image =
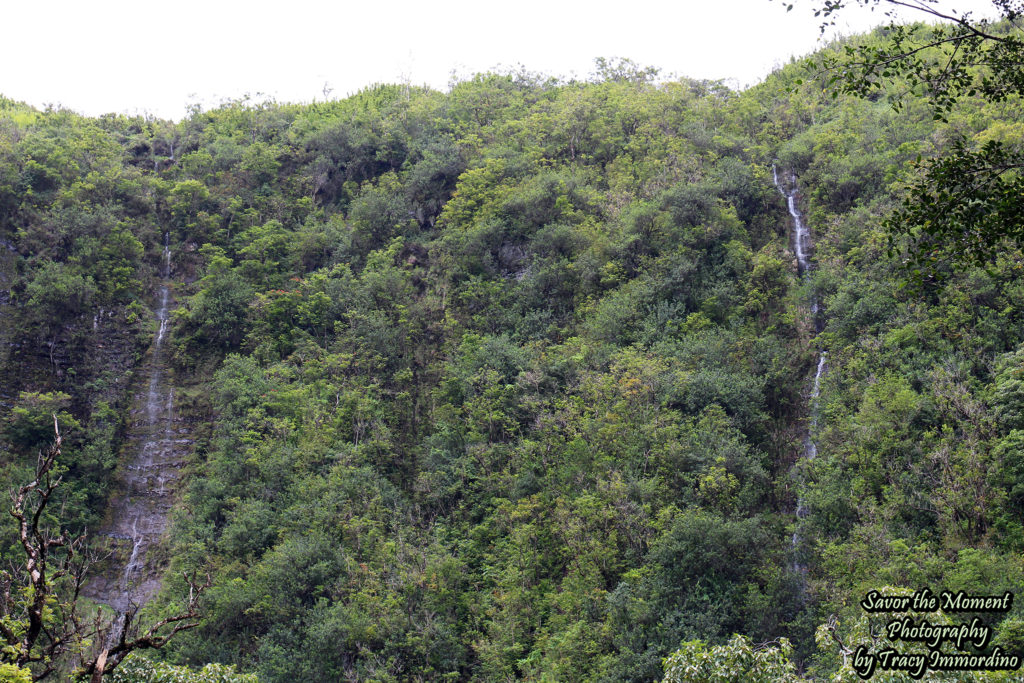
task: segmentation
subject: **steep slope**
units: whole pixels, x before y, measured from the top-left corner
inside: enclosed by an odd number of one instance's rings
[[[834,613],[848,634],[858,624],[857,596],[882,585],[999,593],[1020,584],[1021,373],[1024,307],[1021,252],[1011,243],[990,270],[957,271],[920,294],[900,286],[904,275],[878,226],[899,195],[908,161],[946,146],[952,133],[1013,137],[1016,109],[966,99],[940,123],[922,109],[822,95],[819,83],[794,64],[742,94],[707,81],[652,82],[648,71],[623,68],[600,82],[560,82],[527,74],[483,74],[442,92],[382,85],[341,101],[304,106],[231,103],[174,125],[133,120],[85,121],[53,112],[25,126],[1,177],[29,183],[34,194],[0,193],[17,208],[5,229],[20,258],[9,311],[25,323],[17,344],[56,352],[24,378],[7,419],[9,479],[27,462],[34,418],[55,406],[84,426],[83,455],[111,412],[127,419],[105,439],[99,466],[74,465],[77,519],[102,517],[118,439],[125,475],[105,518],[120,553],[94,594],[122,608],[124,596],[148,597],[163,565],[213,574],[203,626],[173,642],[162,656],[182,663],[231,662],[268,680],[655,680],[681,641],[723,642],[736,632],[758,642],[790,637],[800,666],[826,678],[842,665],[836,647],[815,648],[814,630]],[[132,380],[133,408],[101,412],[95,372],[72,375],[69,349],[111,305],[132,325],[153,290],[161,324]],[[171,489],[181,489],[180,510],[167,549],[156,549]],[[794,220],[814,227],[813,268],[804,238],[790,239]],[[771,169],[774,161],[800,180],[800,201]],[[159,246],[177,247],[173,288]],[[993,627],[1012,641],[1018,611]],[[194,477],[179,482],[175,463],[192,458]]]
[[[157,327],[152,344],[136,374],[138,380],[133,384],[132,421],[127,430],[122,448],[123,455],[116,471],[117,487],[107,506],[106,519],[98,534],[111,539],[111,554],[102,573],[85,586],[83,594],[111,606],[120,614],[145,604],[159,590],[165,562],[161,561],[160,545],[177,495],[181,468],[187,464],[193,445],[190,430],[175,410],[175,389],[167,350],[169,319],[176,305],[171,293],[173,283],[171,278],[172,260],[168,232],[165,236],[157,308],[155,312]]]

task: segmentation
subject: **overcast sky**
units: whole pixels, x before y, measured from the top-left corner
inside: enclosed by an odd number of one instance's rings
[[[818,20],[812,16],[813,0],[790,0],[795,8],[787,14],[781,0],[637,0],[603,1],[520,0],[508,3],[461,0],[379,2],[188,0],[160,3],[144,0],[0,0],[0,94],[35,105],[60,104],[91,116],[107,112],[148,113],[179,120],[191,102],[210,109],[223,99],[261,92],[280,101],[299,102],[341,97],[377,82],[408,82],[446,90],[453,74],[463,77],[497,67],[522,65],[531,70],[561,76],[588,76],[596,57],[628,57],[641,64],[661,67],[663,76],[674,74],[696,78],[727,79],[736,88],[756,83],[776,67],[819,47]],[[862,10],[845,15],[837,29],[846,35],[882,23],[882,15]],[[986,0],[963,0],[952,4],[959,9],[992,7]]]

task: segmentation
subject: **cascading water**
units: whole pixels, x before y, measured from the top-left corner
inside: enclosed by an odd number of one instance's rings
[[[782,196],[786,199],[788,210],[794,224],[794,250],[796,254],[799,276],[804,279],[811,268],[808,252],[810,245],[810,233],[796,205],[797,192],[795,175],[790,174],[788,188],[781,183],[774,163],[772,167],[774,184]],[[817,456],[817,449],[813,439],[817,430],[818,418],[818,403],[821,379],[827,368],[827,352],[819,349],[817,364],[808,406],[810,420],[801,455],[801,462],[809,462]],[[802,492],[798,492],[797,504],[794,513],[796,520],[791,543],[794,560],[793,568],[796,573],[803,574],[806,568],[800,561],[801,527],[809,512],[803,498]],[[819,303],[816,294],[811,295],[811,313],[816,331],[820,332],[822,328]],[[797,486],[802,489],[803,483],[799,466],[797,472]]]
[[[155,315],[158,326],[140,374],[145,382],[137,393],[132,412],[136,417],[128,431],[126,453],[131,460],[120,471],[120,492],[111,498],[107,524],[100,532],[112,539],[113,551],[110,570],[94,579],[85,589],[84,594],[109,605],[122,615],[149,599],[160,586],[159,571],[147,553],[160,539],[167,524],[174,486],[192,443],[190,438],[181,438],[189,429],[179,427],[174,408],[174,389],[170,381],[167,359],[164,349],[169,330],[168,322],[173,300],[171,293],[172,259],[169,234],[165,232]]]
[[[826,366],[827,352],[821,351],[819,355],[811,393],[809,398],[810,402],[810,422],[807,434],[804,441],[804,447],[802,459],[806,462],[814,459],[817,454],[817,449],[812,437],[817,430],[818,416],[818,399],[820,392],[820,381]],[[802,493],[798,493],[795,515],[797,519],[797,527],[794,531],[792,539],[792,549],[797,552],[801,539],[799,532],[799,524],[808,516],[809,512],[805,505]],[[803,571],[803,566],[798,560],[794,560],[794,571]]]
[[[773,164],[773,178],[775,186],[786,200],[789,212],[794,222],[794,247],[798,264],[798,272],[801,277],[805,275],[810,266],[807,251],[810,240],[809,228],[803,223],[803,218],[796,206],[795,176],[790,173],[790,182],[793,187],[791,191],[786,190],[780,182],[776,168]]]

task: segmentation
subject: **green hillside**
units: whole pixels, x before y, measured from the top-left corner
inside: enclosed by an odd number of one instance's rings
[[[902,85],[873,98],[833,97],[824,80],[795,63],[741,93],[714,82],[654,81],[652,71],[619,61],[591,81],[564,81],[529,73],[487,73],[456,84],[449,93],[381,84],[340,101],[303,105],[233,102],[175,123],[114,115],[92,118],[0,100],[0,477],[9,488],[27,481],[57,412],[65,435],[63,507],[48,507],[51,520],[104,545],[138,434],[149,369],[159,362],[174,388],[166,407],[186,448],[166,543],[146,560],[166,573],[161,594],[140,614],[140,624],[180,608],[183,572],[211,573],[200,624],[149,656],[177,665],[229,664],[264,681],[653,681],[665,676],[663,660],[690,640],[691,658],[740,634],[757,644],[788,638],[794,675],[825,680],[844,664],[841,645],[867,637],[863,597],[884,587],[1001,595],[1024,586],[1024,255],[1009,241],[984,266],[942,266],[946,277],[915,284],[883,225],[913,176],[912,162],[945,152],[956,139],[1024,144],[1020,98],[960,97],[942,122],[923,101],[890,107]],[[808,273],[798,275],[791,214],[772,179],[787,176],[811,235]],[[1020,653],[1024,623],[1019,599],[1009,612],[983,615],[1002,649]],[[158,286],[168,286],[174,303],[163,354],[154,355]],[[1,550],[16,563],[24,556],[9,523]],[[805,458],[811,422],[817,457]],[[172,264],[162,271],[166,233]],[[810,399],[819,366],[820,396]]]

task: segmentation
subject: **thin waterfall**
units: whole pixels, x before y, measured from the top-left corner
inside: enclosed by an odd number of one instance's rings
[[[794,225],[794,250],[797,258],[798,272],[801,279],[806,279],[807,273],[813,268],[807,253],[810,247],[810,232],[796,204],[797,194],[795,174],[789,173],[788,186],[783,184],[780,180],[776,166],[773,164],[772,169],[774,185],[786,200],[788,209]],[[804,440],[800,463],[808,463],[816,457],[817,449],[814,439],[818,424],[820,385],[821,379],[827,368],[827,352],[819,349],[812,389],[809,396],[808,412],[810,417],[807,431]],[[802,543],[801,526],[810,513],[805,503],[802,490],[804,482],[799,465],[796,469],[798,493],[796,507],[794,511],[795,524],[791,542],[794,572],[802,575],[806,571],[806,567],[800,560],[800,547]],[[811,293],[811,313],[816,331],[821,332],[823,326],[817,294]]]
[[[127,434],[128,447],[124,450],[127,460],[120,469],[118,493],[111,498],[107,523],[102,531],[114,544],[110,570],[90,583],[83,594],[109,605],[122,615],[147,601],[160,588],[159,568],[154,565],[147,551],[160,541],[167,524],[175,485],[192,443],[191,438],[179,438],[188,428],[179,429],[174,407],[174,394],[165,346],[170,332],[169,321],[172,305],[172,257],[169,232],[165,232],[159,268],[160,281],[156,294],[155,316],[158,327],[140,373],[143,384],[137,386],[132,414],[137,415]]]
[[[808,462],[816,457],[817,450],[813,437],[817,430],[818,418],[818,399],[820,392],[820,381],[826,366],[827,352],[820,351],[811,393],[809,398],[810,404],[810,421],[808,430],[804,440],[804,448],[802,456],[803,461]],[[794,531],[792,539],[792,547],[795,552],[798,548],[801,540],[799,532],[799,524],[810,514],[805,504],[802,491],[798,491],[797,503],[795,513],[797,520],[797,527]],[[794,559],[794,571],[802,571],[804,566]],[[797,482],[803,484],[802,480]]]
[[[810,231],[804,222],[803,217],[796,206],[796,180],[794,175],[790,173],[789,180],[792,189],[788,190],[781,184],[775,165],[772,166],[774,185],[786,200],[789,213],[794,223],[794,250],[797,258],[798,268],[798,273],[802,278],[810,268],[810,264],[807,252],[810,245]],[[812,305],[816,305],[816,301],[812,301]]]
[[[132,581],[135,574],[140,570],[139,559],[139,550],[142,543],[142,538],[138,531],[138,517],[133,522],[133,527],[131,536],[132,540],[132,552],[126,565],[122,579],[122,589],[126,594],[130,593]]]
[[[105,644],[106,649],[110,650],[117,646],[127,617],[127,611],[121,611],[108,632]]]

